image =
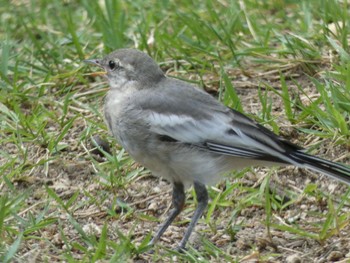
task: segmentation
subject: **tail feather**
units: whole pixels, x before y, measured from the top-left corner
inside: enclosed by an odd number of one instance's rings
[[[296,151],[291,154],[292,159],[296,162],[300,164],[300,166],[306,168],[319,172],[350,185],[350,167],[345,166],[345,165],[326,160],[315,156],[309,155],[301,151]]]

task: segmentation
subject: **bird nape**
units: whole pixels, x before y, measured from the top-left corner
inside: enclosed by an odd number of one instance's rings
[[[105,119],[110,131],[117,140],[135,160],[149,169],[157,176],[161,176],[173,184],[173,190],[172,201],[173,209],[152,239],[149,245],[154,245],[182,210],[185,204],[185,187],[193,184],[198,203],[191,221],[178,247],[180,251],[184,249],[189,238],[195,226],[208,204],[208,194],[206,185],[219,181],[226,172],[252,166],[290,165],[313,170],[350,185],[350,168],[342,164],[333,162],[308,154],[300,147],[278,136],[266,128],[240,113],[227,107],[205,92],[184,81],[166,77],[155,61],[145,53],[134,49],[120,49],[101,59],[87,60],[86,62],[100,67],[105,70],[110,88],[105,100],[104,111]]]

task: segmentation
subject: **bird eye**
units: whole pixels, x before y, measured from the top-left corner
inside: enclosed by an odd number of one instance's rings
[[[111,59],[108,63],[109,66],[111,70],[115,69],[117,66],[116,62],[112,60]]]

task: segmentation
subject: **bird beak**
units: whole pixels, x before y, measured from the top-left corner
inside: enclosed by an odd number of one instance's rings
[[[89,64],[95,66],[97,66],[103,69],[105,68],[101,65],[101,60],[99,59],[89,59],[87,60],[83,60],[84,63]],[[106,75],[106,71],[102,71],[104,72],[97,72],[90,74],[93,76],[95,76]]]
[[[87,60],[83,60],[84,63],[89,64],[103,68],[101,64],[99,59],[89,59]]]

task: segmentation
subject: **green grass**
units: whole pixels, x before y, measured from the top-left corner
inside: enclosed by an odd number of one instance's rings
[[[275,0],[265,1],[152,1],[46,1],[6,1],[0,4],[0,235],[0,262],[24,262],[29,260],[66,262],[125,261],[144,257],[150,260],[172,261],[174,256],[184,261],[193,262],[238,261],[253,253],[261,260],[284,260],[287,252],[261,248],[253,241],[237,252],[235,243],[250,225],[249,210],[262,217],[255,220],[272,236],[276,233],[288,233],[296,239],[309,239],[325,246],[345,234],[349,235],[349,191],[339,185],[335,193],[331,193],[324,187],[317,187],[317,181],[306,181],[304,185],[288,188],[289,203],[280,203],[280,196],[267,190],[279,170],[248,170],[234,175],[242,180],[229,179],[210,190],[211,203],[200,224],[208,225],[205,231],[201,231],[201,248],[191,248],[183,255],[170,250],[168,245],[157,245],[153,254],[144,254],[148,250],[147,243],[159,217],[146,208],[153,196],[160,198],[142,183],[157,180],[148,180],[148,171],[134,163],[110,136],[104,123],[101,111],[106,84],[102,78],[91,76],[90,69],[82,65],[82,60],[92,57],[100,57],[117,48],[135,47],[149,53],[169,74],[181,79],[187,79],[214,92],[223,103],[246,113],[276,132],[310,148],[310,152],[343,162],[349,163],[350,131],[350,101],[349,6],[347,1],[326,0],[318,1]],[[92,138],[98,134],[112,145],[112,154],[105,153],[103,158],[97,159],[90,152],[94,146]],[[184,212],[175,225],[185,226],[196,204],[190,197]],[[287,214],[301,212],[303,220],[288,222]],[[209,238],[215,235],[226,236],[223,246]],[[282,178],[298,179],[290,168]],[[312,207],[309,211],[300,211],[301,204]],[[90,226],[99,225],[95,233]]]

